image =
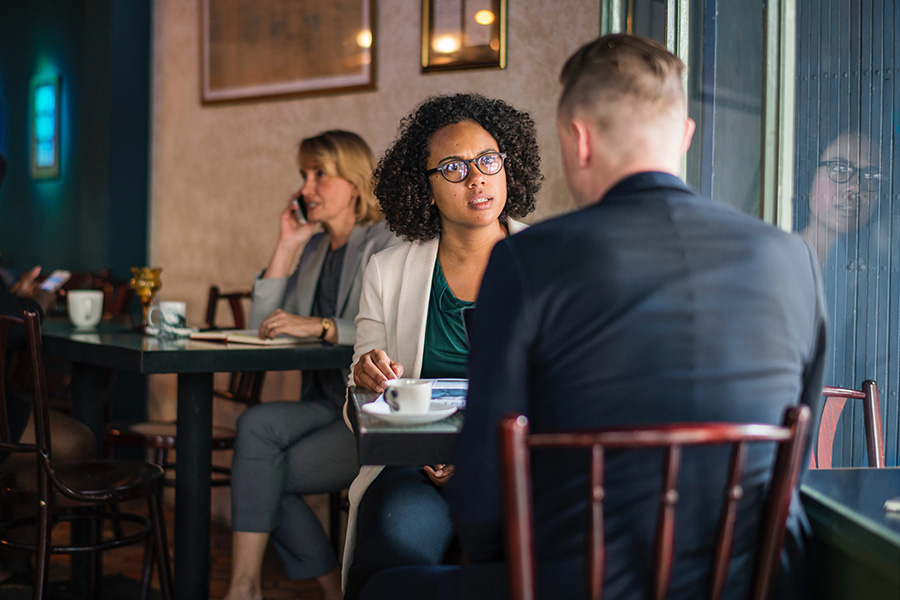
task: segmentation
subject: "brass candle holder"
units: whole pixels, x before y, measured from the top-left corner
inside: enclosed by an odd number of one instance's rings
[[[148,325],[147,317],[149,308],[157,291],[162,287],[160,276],[161,268],[141,267],[131,267],[132,276],[130,284],[140,301],[142,309],[142,316],[141,329]]]

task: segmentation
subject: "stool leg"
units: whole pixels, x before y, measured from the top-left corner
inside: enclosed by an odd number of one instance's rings
[[[153,498],[148,498],[148,502],[153,530],[153,536],[156,553],[156,561],[162,595],[164,600],[172,600],[174,587],[171,572],[166,528],[165,528],[162,490],[161,488]]]
[[[35,558],[35,563],[33,593],[33,600],[40,600],[44,598],[44,591],[47,585],[51,537],[50,516],[48,503],[41,502],[38,509],[38,531],[37,550]]]

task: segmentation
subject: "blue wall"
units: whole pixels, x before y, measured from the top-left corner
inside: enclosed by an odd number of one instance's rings
[[[146,264],[148,207],[150,88],[150,32],[152,3],[123,0],[32,0],[0,3],[0,148],[10,164],[6,180],[0,191],[0,245],[4,266],[15,269],[40,264],[46,269],[97,270],[108,267],[118,276],[126,277],[130,266]],[[56,179],[33,180],[30,175],[30,149],[29,102],[32,77],[54,73],[61,77],[61,118],[60,175]]]

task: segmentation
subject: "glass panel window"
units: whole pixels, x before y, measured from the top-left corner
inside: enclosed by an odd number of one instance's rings
[[[895,0],[823,0],[816,2],[797,2],[797,82],[794,227],[813,247],[822,270],[830,323],[830,347],[825,376],[825,385],[858,388],[864,379],[874,379],[879,387],[887,465],[898,465],[898,390],[900,386],[900,202],[898,198],[896,139],[898,131],[897,94],[894,87],[897,48],[894,39],[898,16]],[[861,407],[849,401],[839,422],[834,451],[834,466],[866,465],[866,450]]]

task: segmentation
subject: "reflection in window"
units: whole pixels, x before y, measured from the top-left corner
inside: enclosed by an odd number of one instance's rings
[[[880,388],[882,420],[887,465],[898,465],[898,445],[900,373],[900,206],[896,198],[897,159],[895,145],[899,115],[893,114],[893,33],[897,27],[890,0],[797,2],[797,81],[794,227],[814,248],[822,270],[830,327],[830,346],[824,384],[858,388],[864,379],[874,379]],[[834,448],[834,466],[866,465],[862,407],[848,402],[840,420]]]

